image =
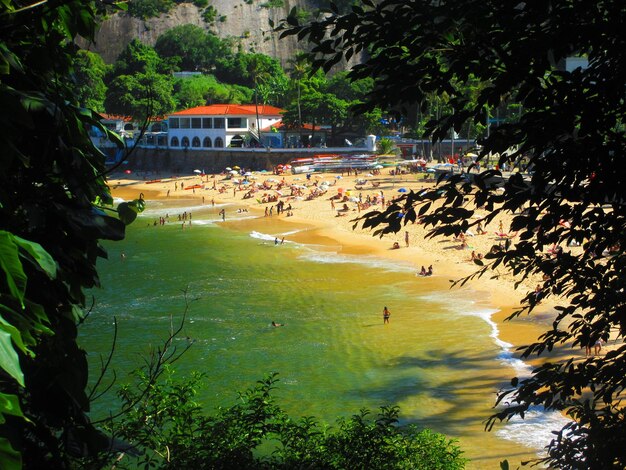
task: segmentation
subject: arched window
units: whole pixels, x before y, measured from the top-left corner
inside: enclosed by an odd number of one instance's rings
[[[192,140],[192,147],[196,148],[200,147],[200,145],[201,141],[200,141],[199,137],[195,136]]]
[[[233,136],[230,142],[230,147],[235,147],[240,148],[244,146],[244,141],[241,135],[236,135],[234,136]]]
[[[181,146],[184,148],[188,148],[190,145],[189,138],[186,136],[184,136],[181,140]]]
[[[205,137],[203,141],[203,147],[208,148],[212,147],[212,142],[210,137]]]
[[[177,137],[172,137],[172,138],[170,142],[170,146],[173,147],[178,147],[179,145],[179,141]]]
[[[223,145],[223,141],[221,137],[218,137],[215,139],[214,146],[218,148],[222,148],[224,144]]]

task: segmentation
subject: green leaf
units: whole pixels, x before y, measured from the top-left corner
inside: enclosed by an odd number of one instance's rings
[[[0,331],[3,331],[9,334],[14,344],[25,354],[34,355],[26,346],[22,338],[21,332],[13,325],[0,316]]]
[[[0,330],[0,367],[8,374],[12,377],[22,386],[24,386],[24,377],[19,362],[19,358],[13,346],[11,338],[11,334],[3,330]]]
[[[125,225],[131,224],[137,217],[137,211],[133,210],[128,202],[123,202],[118,205],[117,210],[119,218]]]
[[[0,461],[2,462],[2,466],[3,470],[22,470],[22,463],[21,454],[12,447],[10,442],[6,438],[0,437]]]
[[[20,417],[24,417],[20,405],[18,395],[0,393],[0,424],[4,424],[5,420],[3,415],[8,415]]]
[[[18,246],[28,253],[45,273],[52,279],[56,278],[57,268],[56,263],[50,254],[39,244],[35,242],[29,241],[17,236],[14,236],[14,240]]]
[[[19,259],[18,248],[16,244],[14,235],[5,231],[0,231],[0,267],[4,272],[9,293],[18,300],[23,308],[24,294],[27,281],[27,278],[23,270],[22,265]]]

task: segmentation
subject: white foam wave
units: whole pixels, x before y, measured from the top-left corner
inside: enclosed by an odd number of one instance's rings
[[[217,220],[218,219],[211,219],[213,220],[207,219],[196,219],[192,220],[192,226],[200,225],[199,226],[215,227],[217,223],[221,221],[221,219]]]
[[[392,260],[388,260],[372,256],[363,256],[345,255],[334,252],[321,252],[312,250],[302,254],[301,258],[318,263],[339,264],[355,264],[362,265],[377,269],[391,272],[410,273],[415,273],[415,267],[408,263],[404,263]]]
[[[560,429],[571,421],[558,412],[554,411],[548,412],[542,409],[536,408],[531,408],[525,415],[524,419],[516,416],[503,426],[496,431],[496,435],[501,438],[515,442],[528,447],[540,450],[545,448],[555,436],[552,432]]]
[[[146,210],[140,215],[147,217],[156,217],[168,215],[171,217],[177,217],[177,215],[186,212],[191,213],[213,209],[227,206],[227,204],[217,204],[214,206],[198,204],[196,205],[174,206],[169,204],[165,205],[159,202],[148,201],[146,204]]]
[[[490,336],[494,342],[502,351],[497,355],[497,359],[504,365],[512,367],[519,378],[530,377],[532,369],[529,365],[520,359],[516,358],[511,350],[513,345],[504,341],[499,338],[499,330],[498,326],[492,319],[492,315],[499,310],[489,308],[479,309],[474,309],[470,308],[460,312],[462,315],[475,316],[480,318],[486,322],[491,328]]]
[[[284,236],[288,236],[299,233],[305,230],[301,229],[296,229],[298,230],[294,230],[286,232],[282,232],[281,235]]]
[[[519,443],[528,447],[540,450],[545,448],[554,436],[551,432],[559,430],[571,421],[556,411],[546,411],[541,407],[533,407],[525,414],[524,418],[514,417],[496,432],[499,437]],[[460,314],[479,317],[485,321],[491,328],[490,336],[501,351],[496,358],[503,364],[513,368],[518,378],[523,379],[531,376],[532,367],[520,359],[515,357],[511,350],[513,346],[499,338],[499,330],[497,325],[492,319],[492,315],[499,310],[487,308],[482,309],[474,307],[468,309]]]
[[[266,241],[270,241],[274,242],[278,235],[273,235],[262,233],[257,231],[253,231],[250,233],[250,237],[253,238]]]

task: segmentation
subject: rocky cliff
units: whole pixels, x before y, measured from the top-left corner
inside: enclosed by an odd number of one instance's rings
[[[201,17],[202,10],[190,3],[181,4],[167,14],[144,21],[131,17],[124,13],[114,14],[104,21],[96,37],[95,44],[83,45],[91,50],[99,53],[108,64],[114,62],[120,52],[134,37],[147,44],[153,45],[161,34],[176,26],[190,23],[212,31],[221,38],[232,37],[237,38],[244,51],[264,53],[280,60],[283,66],[293,57],[296,51],[305,47],[305,43],[299,43],[292,37],[280,40],[277,34],[270,31],[269,20],[271,19],[277,24],[280,19],[286,17],[293,6],[309,11],[315,10],[317,2],[310,0],[284,0],[284,7],[266,8],[261,6],[267,0],[210,0],[209,4],[213,6],[222,20],[217,20],[214,25],[208,26]]]

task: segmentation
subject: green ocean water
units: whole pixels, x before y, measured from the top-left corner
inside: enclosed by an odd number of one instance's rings
[[[273,372],[280,373],[276,395],[281,406],[293,416],[313,415],[330,424],[341,416],[350,416],[363,407],[376,411],[381,405],[400,405],[402,423],[412,422],[456,438],[472,462],[468,468],[498,468],[498,461],[507,457],[513,462],[532,457],[548,442],[550,429],[560,418],[537,411],[528,423],[512,423],[486,434],[483,421],[491,414],[496,390],[526,367],[511,356],[510,347],[498,339],[496,326],[490,319],[493,307],[482,302],[483,294],[470,290],[449,290],[449,276],[416,277],[415,268],[370,256],[343,255],[340,243],[316,238],[309,228],[273,218],[256,218],[228,205],[225,224],[217,212],[223,207],[197,206],[197,201],[149,202],[149,210],[130,226],[125,241],[106,245],[110,259],[98,262],[103,288],[92,291],[96,303],[86,323],[81,327],[80,341],[88,352],[93,377],[100,368],[100,356],[108,354],[113,336],[113,317],[118,318],[118,337],[113,365],[122,383],[152,347],[160,345],[167,335],[173,318],[177,323],[188,303],[184,330],[176,344],[182,347],[190,340],[194,345],[175,366],[180,377],[196,370],[207,374],[207,387],[199,397],[208,410],[235,402],[237,393]],[[105,414],[117,404],[111,392],[94,405],[94,416]],[[185,211],[193,213],[192,227],[183,229],[176,215]],[[383,326],[382,309],[386,305],[392,313],[390,324]],[[164,226],[153,226],[153,221],[167,214],[170,221]],[[271,327],[272,320],[286,325],[279,328]],[[275,244],[275,238],[285,237],[285,244]]]

